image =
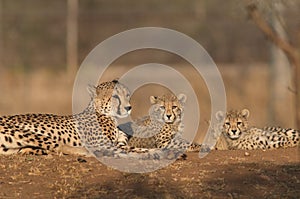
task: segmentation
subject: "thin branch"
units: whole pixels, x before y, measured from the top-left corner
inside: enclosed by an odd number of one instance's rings
[[[300,62],[297,55],[297,51],[292,45],[282,38],[275,32],[272,29],[269,25],[264,19],[259,12],[256,5],[253,2],[246,7],[249,15],[254,22],[258,27],[266,36],[269,39],[286,54],[291,63],[295,66],[299,64]]]

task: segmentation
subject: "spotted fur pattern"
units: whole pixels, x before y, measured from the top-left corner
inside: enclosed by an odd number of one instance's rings
[[[184,104],[186,100],[186,96],[183,94],[176,96],[172,95],[165,95],[157,97],[155,96],[150,97],[151,106],[149,110],[149,115],[145,117],[138,119],[132,123],[128,123],[120,125],[119,128],[123,131],[131,135],[128,142],[129,146],[147,148],[177,148],[186,150],[191,151],[199,151],[201,146],[193,142],[192,144],[185,140],[181,136],[184,128],[183,125],[183,114]]]
[[[222,132],[216,143],[215,148],[219,150],[238,149],[248,150],[259,149],[273,149],[289,147],[294,147],[299,145],[300,134],[298,130],[292,129],[286,129],[278,127],[266,127],[262,129],[254,127],[249,127],[248,123],[248,119],[250,112],[246,109],[239,111],[229,111],[226,115],[221,112],[217,112],[217,119],[221,120],[221,119],[225,117],[225,121],[223,126],[219,129]]]
[[[112,150],[119,154],[125,151],[147,152],[147,150],[132,149],[127,146],[127,136],[117,129],[117,118],[127,117],[131,111],[131,107],[129,102],[130,94],[127,88],[116,80],[102,83],[96,87],[89,86],[89,91],[91,96],[91,100],[87,108],[81,113],[75,115],[65,116],[61,116],[49,114],[28,114],[9,116],[4,116],[0,117],[0,154],[13,154],[17,153],[26,154],[47,154],[50,152],[56,152],[69,154],[90,155],[86,148],[104,147],[105,150]],[[85,147],[83,147],[82,139],[85,143]]]

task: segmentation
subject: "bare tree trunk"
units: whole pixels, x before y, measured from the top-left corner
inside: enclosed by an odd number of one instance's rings
[[[299,54],[294,55],[296,56],[295,61],[297,65],[295,66],[294,71],[294,81],[296,96],[295,103],[296,111],[296,115],[297,129],[300,130],[300,61]]]
[[[264,19],[259,12],[255,3],[249,3],[251,4],[247,5],[247,10],[250,17],[267,38],[272,42],[285,53],[290,63],[292,64],[294,77],[293,76],[295,91],[294,90],[295,95],[295,116],[297,127],[299,130],[300,128],[300,60],[299,55],[297,49],[288,42],[275,33]]]
[[[74,76],[76,73],[78,65],[78,20],[77,22],[78,14],[78,0],[68,0],[67,11],[67,61],[67,72],[69,76],[70,77]]]
[[[292,83],[291,78],[290,64],[286,56],[280,48],[273,44],[271,44],[271,58],[270,69],[271,73],[270,78],[270,86],[269,84],[270,92],[269,115],[270,122],[274,125],[283,125],[284,122],[290,124],[291,122],[287,120],[289,114],[294,113],[294,104],[287,102],[293,101],[294,93],[291,93],[289,89],[288,89]],[[282,16],[284,9],[281,2],[276,2],[274,6],[275,11],[271,13],[272,26],[277,35],[285,40],[286,40],[286,33],[284,29],[284,22]],[[291,124],[294,125],[294,120]],[[278,14],[273,14],[276,12]]]
[[[4,1],[0,0],[0,68],[3,68],[4,62],[3,57],[4,57],[3,53],[4,53],[3,47],[4,49],[3,44],[3,22],[4,24],[3,15],[3,10],[4,12],[3,6],[3,2]]]

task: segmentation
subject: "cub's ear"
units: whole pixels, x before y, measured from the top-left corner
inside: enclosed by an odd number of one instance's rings
[[[177,97],[179,102],[183,105],[183,103],[184,105],[187,99],[187,96],[184,94],[179,94]]]
[[[243,117],[246,118],[248,118],[250,115],[250,111],[247,109],[243,109],[241,112]]]
[[[154,96],[150,96],[150,103],[152,104],[156,104],[158,100],[158,97]]]
[[[96,93],[97,87],[93,85],[88,84],[90,85],[87,86],[87,90],[91,98],[93,98],[97,96],[97,91]]]
[[[215,116],[216,116],[217,121],[221,122],[221,121],[225,119],[226,114],[222,111],[218,111]]]

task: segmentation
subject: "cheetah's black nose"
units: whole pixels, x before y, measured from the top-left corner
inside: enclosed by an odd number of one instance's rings
[[[172,115],[166,115],[168,119],[170,119]]]
[[[237,131],[238,130],[230,130],[235,134]]]
[[[129,111],[133,108],[131,106],[127,106],[124,108],[126,111]]]

